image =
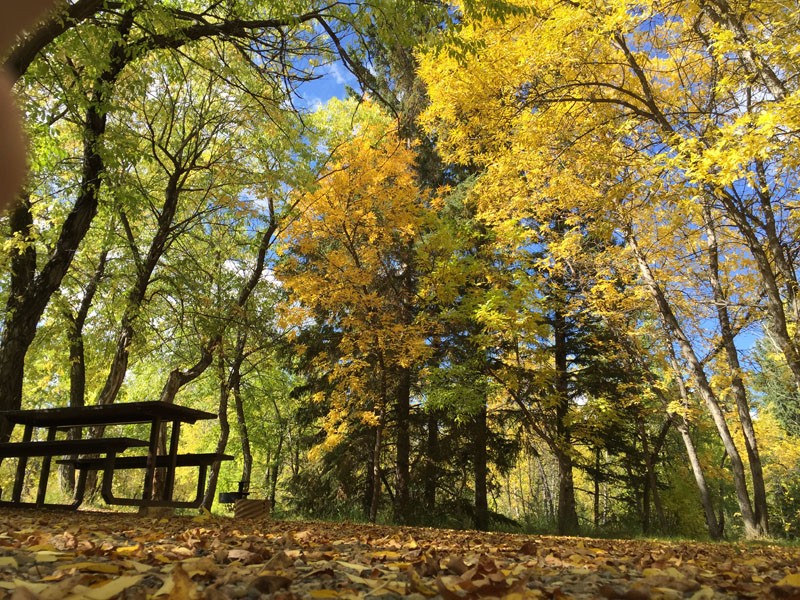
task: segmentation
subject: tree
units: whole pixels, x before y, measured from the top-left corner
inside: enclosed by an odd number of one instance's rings
[[[453,159],[487,167],[486,189],[503,190],[511,202],[560,203],[576,206],[604,227],[615,227],[640,268],[641,282],[648,291],[704,400],[730,456],[741,511],[749,536],[765,532],[763,495],[756,491],[757,510],[753,512],[744,468],[701,357],[659,274],[665,244],[650,245],[676,219],[684,219],[696,229],[705,227],[699,206],[707,205],[733,227],[739,248],[745,248],[750,260],[744,264],[767,292],[763,304],[756,288],[750,295],[769,314],[768,324],[791,370],[796,372],[796,349],[790,333],[795,317],[797,271],[789,215],[794,193],[784,184],[795,168],[787,134],[796,115],[787,101],[793,69],[771,45],[774,33],[796,18],[776,6],[773,13],[719,3],[665,7],[653,2],[630,12],[612,3],[591,7],[534,2],[521,4],[502,19],[468,17],[449,51],[438,53],[439,61],[425,60],[422,72],[434,103],[427,120]],[[757,472],[756,446],[749,440],[752,465]],[[767,159],[763,149],[770,144],[776,151]],[[646,250],[640,240],[649,239]]]
[[[156,2],[144,2],[123,11],[94,0],[84,0],[62,7],[66,14],[55,13],[43,26],[20,41],[9,57],[9,66],[21,80],[18,85],[22,102],[31,108],[31,130],[53,131],[69,137],[80,170],[72,169],[68,175],[74,182],[74,193],[57,192],[60,209],[40,218],[34,207],[54,194],[46,177],[39,178],[35,168],[31,184],[9,217],[11,248],[11,277],[6,292],[6,307],[0,347],[0,408],[20,407],[26,354],[36,333],[37,325],[51,298],[60,285],[84,239],[101,204],[112,194],[106,186],[109,162],[121,160],[125,150],[114,146],[114,139],[107,135],[109,117],[132,89],[123,89],[125,74],[158,54],[177,52],[212,38],[220,41],[210,47],[210,60],[195,60],[195,66],[204,66],[207,62],[219,68],[219,59],[225,60],[225,48],[231,48],[258,72],[268,89],[291,87],[308,75],[291,67],[291,57],[312,53],[323,54],[328,50],[306,34],[305,23],[349,15],[329,7],[293,6],[272,10],[259,4],[210,3],[194,12]],[[40,231],[55,231],[46,260],[38,265]],[[224,80],[234,88],[241,80],[235,70],[221,69]],[[0,424],[0,440],[8,436],[7,424]]]
[[[331,449],[358,423],[372,427],[375,435],[371,459],[374,471],[370,520],[376,520],[381,486],[381,455],[385,431],[395,399],[400,412],[407,403],[409,381],[395,374],[420,360],[426,351],[422,329],[406,317],[402,282],[409,267],[407,249],[421,225],[419,191],[413,179],[413,152],[390,131],[372,128],[368,122],[356,125],[356,136],[338,146],[316,189],[304,195],[298,204],[298,216],[287,232],[288,240],[278,274],[290,296],[286,316],[293,324],[316,323],[335,329],[338,338],[334,354],[319,354],[317,367],[328,373],[331,408],[323,421],[327,435],[323,449]]]

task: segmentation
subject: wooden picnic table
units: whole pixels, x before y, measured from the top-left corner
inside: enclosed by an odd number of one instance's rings
[[[108,504],[141,506],[198,507],[202,501],[202,493],[208,466],[218,461],[231,460],[231,456],[216,453],[179,455],[178,450],[181,424],[217,418],[215,414],[195,409],[158,401],[147,401],[101,405],[25,410],[0,411],[0,416],[13,425],[24,425],[23,441],[0,443],[0,458],[17,457],[18,463],[11,501],[1,500],[0,504],[19,506],[44,506],[52,456],[72,457],[57,462],[71,464],[80,472],[73,502],[67,506],[76,507],[82,503],[88,471],[103,471],[102,497]],[[106,437],[95,439],[56,439],[56,432],[80,427],[137,424],[150,423],[149,440],[141,440],[125,437]],[[141,497],[129,498],[116,497],[111,489],[115,471],[124,469],[145,469],[145,476]],[[176,467],[198,467],[197,497],[189,501],[180,501],[173,498]],[[42,456],[42,464],[36,503],[24,503],[21,498],[28,457]],[[153,481],[156,468],[166,469],[165,485],[159,497],[153,497]],[[171,428],[169,446],[166,454],[159,454],[159,434],[162,424],[169,424]],[[132,447],[147,447],[147,455],[121,457],[117,455]],[[46,440],[33,440],[33,433],[36,428],[47,429]],[[85,455],[102,454],[99,458]]]

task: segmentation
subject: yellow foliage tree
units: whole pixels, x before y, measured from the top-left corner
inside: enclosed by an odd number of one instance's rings
[[[303,194],[298,203],[298,216],[289,227],[278,276],[290,297],[283,315],[287,322],[299,327],[314,323],[336,332],[336,345],[317,357],[316,368],[326,374],[329,385],[326,398],[331,405],[323,424],[328,437],[316,451],[325,451],[343,440],[357,423],[375,429],[371,520],[376,518],[380,485],[380,456],[385,425],[394,392],[398,400],[398,416],[407,413],[408,394],[400,392],[408,368],[420,362],[427,353],[424,326],[415,322],[409,285],[414,240],[423,223],[420,191],[414,179],[414,153],[411,147],[379,124],[366,123],[356,128],[354,136],[338,145],[315,190]]]
[[[504,14],[491,18],[493,1],[473,2],[460,31],[440,48],[421,55],[421,75],[428,84],[432,104],[423,120],[451,159],[485,170],[480,184],[485,213],[499,225],[539,212],[571,211],[594,228],[605,228],[625,241],[628,260],[638,267],[640,280],[658,311],[685,370],[705,403],[731,459],[739,505],[748,536],[765,533],[767,522],[756,441],[743,396],[734,395],[756,490],[754,507],[749,496],[744,466],[712,382],[696,335],[700,315],[709,314],[717,321],[716,353],[723,349],[731,382],[739,375],[733,340],[739,327],[728,310],[745,299],[763,308],[770,332],[800,386],[800,344],[796,324],[800,318],[796,251],[797,221],[791,214],[796,202],[797,154],[795,150],[800,94],[797,90],[798,7],[770,2],[743,3],[647,0],[633,4],[609,0],[587,3],[546,0],[519,0]],[[712,315],[680,301],[687,253],[701,250],[704,265],[702,285],[691,284],[724,309]],[[730,294],[740,276],[750,288]]]

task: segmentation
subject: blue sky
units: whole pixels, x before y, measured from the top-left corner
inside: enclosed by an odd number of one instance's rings
[[[325,104],[329,100],[334,97],[345,98],[347,85],[358,90],[359,88],[356,78],[343,65],[339,60],[319,67],[317,71],[319,79],[302,84],[298,90],[299,97],[296,101],[299,107],[314,110]]]

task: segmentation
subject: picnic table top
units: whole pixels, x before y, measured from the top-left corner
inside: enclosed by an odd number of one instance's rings
[[[159,419],[165,421],[176,421],[194,424],[197,420],[216,419],[217,415],[201,410],[159,401],[142,401],[78,407],[66,407],[39,409],[0,411],[0,417],[6,418],[10,423],[28,425],[35,427],[56,427],[61,428],[99,425],[144,423]]]

